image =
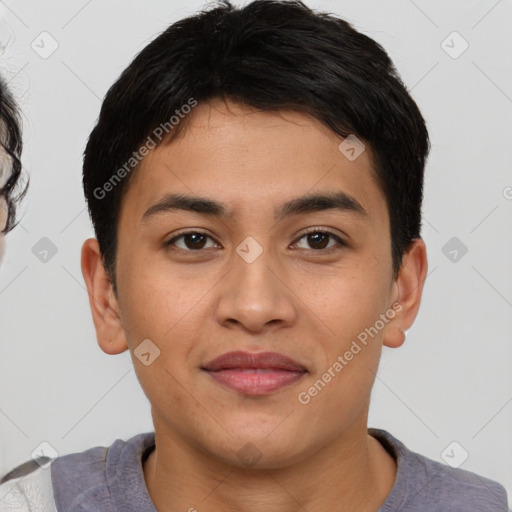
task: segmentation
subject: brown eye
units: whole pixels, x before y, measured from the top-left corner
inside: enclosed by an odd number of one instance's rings
[[[336,235],[330,232],[318,230],[312,231],[302,236],[297,244],[298,247],[303,249],[318,250],[329,249],[337,245],[345,245],[343,241]],[[305,240],[307,245],[306,247],[300,247],[300,240]]]
[[[328,235],[324,233],[313,233],[307,235],[308,242],[313,249],[323,249],[327,247],[329,240],[329,235]]]
[[[197,232],[187,232],[189,233],[184,233],[170,240],[166,245],[170,246],[174,246],[178,248],[183,250],[188,251],[198,250],[216,246],[215,242],[210,237],[203,233]],[[209,240],[214,243],[208,246],[207,246]]]

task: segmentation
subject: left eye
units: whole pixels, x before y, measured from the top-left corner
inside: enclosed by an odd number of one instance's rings
[[[303,249],[308,249],[319,250],[331,248],[337,244],[344,245],[344,244],[340,237],[337,236],[330,232],[317,230],[318,231],[312,231],[302,236],[297,243],[297,247],[301,240],[305,240],[311,247],[298,247]]]

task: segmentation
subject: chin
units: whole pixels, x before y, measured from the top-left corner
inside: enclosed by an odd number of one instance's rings
[[[216,458],[220,459],[225,463],[236,468],[259,471],[285,468],[303,459],[304,455],[302,451],[296,451],[301,448],[296,446],[277,446],[268,442],[265,442],[261,439],[253,441],[240,441],[240,447],[234,453],[233,450],[238,443],[231,443],[231,446],[227,452],[219,452],[217,448],[213,454]]]
[[[206,449],[214,457],[229,465],[241,468],[264,470],[281,468],[286,467],[308,456],[309,447],[307,439],[296,434],[301,430],[297,428],[283,428],[278,432],[282,416],[278,422],[274,421],[272,427],[268,425],[256,428],[254,426],[248,427],[238,426],[236,422],[230,423],[230,435],[223,431],[222,439],[218,439],[213,443],[211,435],[204,439]]]

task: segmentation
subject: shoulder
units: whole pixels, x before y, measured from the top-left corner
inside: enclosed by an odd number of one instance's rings
[[[144,494],[145,486],[142,468],[142,457],[150,450],[154,448],[154,432],[135,435],[126,441],[118,439],[109,447],[97,446],[80,452],[63,455],[47,461],[31,461],[19,466],[6,475],[0,482],[0,512],[57,512],[57,510],[100,510],[104,512],[129,509],[129,501],[135,497],[145,503],[145,507],[139,510],[151,510],[151,499]]]
[[[122,452],[125,446],[137,440],[137,436],[127,442],[120,440],[115,441],[111,447],[96,446],[80,452],[63,455],[52,459],[46,457],[30,460],[16,467],[0,479],[0,512],[16,511],[21,512],[57,512],[57,507],[65,503],[66,507],[77,500],[81,495],[90,493],[96,496],[108,496],[108,486],[106,480],[107,457],[110,451],[111,458],[115,459],[117,454]]]
[[[453,511],[470,509],[476,511],[508,512],[507,495],[503,486],[497,482],[469,471],[448,466],[414,453],[418,464],[423,464],[425,468],[425,473],[428,479],[429,499],[432,503],[443,503]]]
[[[459,512],[470,510],[476,512],[508,512],[507,495],[503,486],[499,483],[469,471],[453,467],[433,460],[410,450],[401,442],[385,431],[377,429],[370,429],[370,434],[378,439],[383,445],[397,460],[398,469],[395,484],[385,504],[396,508],[383,507],[381,511],[396,510],[416,510],[442,512],[446,511]]]
[[[57,512],[53,496],[53,492],[50,469],[41,467],[34,461],[30,461],[17,467],[2,479],[0,486],[0,512],[9,512],[13,511],[22,512],[30,512],[34,511],[43,512]]]
[[[147,449],[151,449],[154,445],[154,432],[136,435],[126,441],[118,439],[108,447],[94,447],[83,452],[66,455],[57,458],[52,464],[52,478],[55,501],[59,510],[83,510],[100,510],[104,512],[112,512],[116,510],[131,510],[131,500],[139,498],[145,488],[141,457]],[[147,507],[138,510],[151,510]]]

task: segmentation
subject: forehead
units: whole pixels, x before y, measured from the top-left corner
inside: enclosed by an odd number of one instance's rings
[[[298,196],[319,191],[342,191],[356,198],[370,212],[378,216],[387,215],[385,200],[377,183],[368,146],[355,160],[350,160],[339,147],[343,139],[317,120],[307,115],[292,111],[267,112],[229,102],[216,101],[198,105],[186,120],[186,125],[177,137],[169,143],[160,145],[146,156],[133,176],[123,201],[121,215],[125,209],[134,212],[133,203],[126,209],[127,203],[136,202],[135,208],[140,210],[155,201],[165,193],[182,193],[212,197],[229,205],[234,212],[258,208],[262,210]]]

